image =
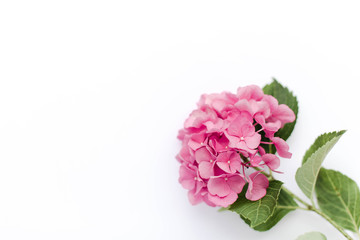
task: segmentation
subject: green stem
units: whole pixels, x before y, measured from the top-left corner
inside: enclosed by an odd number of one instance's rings
[[[303,200],[299,197],[283,186],[283,190],[285,191],[298,201],[303,204],[307,208],[303,208],[299,207],[298,209],[306,210],[308,211],[312,211],[316,213],[322,217],[335,227],[343,236],[349,240],[353,240],[353,238],[347,234],[343,228],[338,225],[328,216],[320,210],[318,209],[313,205],[308,204],[307,202]]]

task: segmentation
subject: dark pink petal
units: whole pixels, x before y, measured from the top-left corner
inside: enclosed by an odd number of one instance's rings
[[[220,197],[216,195],[209,194],[208,199],[213,203],[218,206],[224,207],[228,207],[230,205],[235,202],[238,197],[238,195],[234,192],[230,192],[229,194],[223,197]]]
[[[245,196],[246,196],[247,199],[252,201],[256,201],[260,199],[266,195],[266,190],[269,185],[269,181],[268,181],[267,177],[259,172],[253,172],[249,177],[249,184],[248,189]]]
[[[274,144],[280,157],[289,158],[291,158],[292,154],[288,151],[289,149],[289,147],[287,143],[282,139],[278,137],[275,137],[271,138],[271,140]]]
[[[214,175],[214,163],[212,163],[205,161],[203,161],[199,163],[199,172],[201,177],[205,179],[207,179]]]
[[[246,182],[245,181],[240,175],[235,175],[233,176],[229,176],[227,182],[232,191],[237,192],[235,193],[240,193],[242,190]]]
[[[225,179],[226,178],[220,177],[216,178],[210,178],[207,185],[208,189],[209,192],[213,195],[218,195],[219,197],[223,197],[228,195],[229,193],[230,195],[231,190]]]
[[[266,154],[262,156],[262,159],[267,166],[272,170],[276,170],[280,165],[280,160],[276,155],[272,154]]]

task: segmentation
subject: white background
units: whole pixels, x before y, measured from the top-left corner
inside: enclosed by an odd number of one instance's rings
[[[312,213],[299,211],[290,213],[271,231],[264,233],[254,232],[233,212],[221,212],[202,204],[194,207],[189,204],[185,191],[178,182],[178,164],[174,158],[181,147],[176,134],[202,93],[219,92],[225,90],[235,92],[237,87],[252,84],[265,85],[274,77],[294,91],[298,97],[300,109],[297,126],[288,142],[293,153],[292,160],[283,159],[280,169],[286,173],[277,177],[299,195],[304,196],[295,184],[294,175],[304,153],[317,136],[323,132],[344,129],[348,131],[325,160],[324,166],[341,171],[360,183],[359,133],[360,27],[360,1],[91,1],[9,1],[0,1],[0,239],[188,239],[278,239],[283,240],[294,239],[304,232],[317,230],[326,234],[330,240],[343,238],[329,223]]]

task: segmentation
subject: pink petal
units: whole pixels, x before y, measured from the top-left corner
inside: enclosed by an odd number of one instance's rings
[[[260,199],[266,195],[266,190],[269,185],[269,181],[268,181],[267,177],[259,172],[253,172],[249,177],[249,184],[248,189],[245,196],[246,196],[246,198],[252,201],[256,201]]]
[[[229,176],[227,182],[232,191],[237,192],[235,193],[240,193],[242,190],[246,182],[245,181],[240,175]]]
[[[280,160],[276,155],[272,154],[266,154],[262,156],[262,159],[267,166],[272,170],[276,170],[280,165]]]
[[[288,151],[289,149],[289,147],[287,143],[282,139],[278,137],[275,137],[271,138],[271,140],[274,144],[276,148],[279,155],[280,156],[286,158],[291,158],[292,154]]]
[[[218,206],[224,207],[228,207],[230,205],[235,202],[238,197],[238,195],[234,192],[230,192],[229,194],[223,197],[220,197],[216,195],[209,194],[208,199],[213,203]]]
[[[226,162],[217,162],[217,166],[222,170],[227,173],[232,173],[230,168],[230,164],[229,164]]]
[[[236,172],[241,170],[241,162],[239,161],[231,161],[230,164],[230,173],[236,173]]]
[[[199,168],[198,166],[199,170],[200,176],[205,179],[207,179],[211,177],[212,176],[214,176],[214,164],[206,161],[203,161],[199,163]]]
[[[195,153],[195,158],[196,162],[201,163],[202,161],[211,162],[209,161],[214,159],[214,158],[211,154],[207,149],[206,147],[202,147],[198,149]]]
[[[223,177],[220,177],[216,178],[210,178],[207,185],[209,192],[213,195],[218,195],[219,197],[223,197],[228,195],[229,193],[230,195],[231,190],[225,179]]]
[[[262,155],[266,154],[266,152],[264,148],[260,146],[258,146],[258,150],[260,155],[262,156]]]
[[[259,167],[259,165],[262,160],[261,156],[254,156],[250,161],[251,166],[254,167]]]
[[[210,137],[209,144],[217,153],[222,152],[228,150],[229,141],[225,135],[223,134],[224,135],[214,137]]]

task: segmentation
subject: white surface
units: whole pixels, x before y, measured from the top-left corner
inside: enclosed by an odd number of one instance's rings
[[[251,84],[265,85],[274,77],[294,91],[299,100],[300,110],[297,127],[289,141],[294,159],[282,161],[281,170],[286,173],[278,177],[297,193],[303,196],[295,183],[294,174],[305,151],[319,134],[327,131],[349,129],[324,163],[325,167],[338,169],[360,183],[358,150],[360,129],[359,123],[360,35],[359,1],[245,1],[190,1],[0,1],[0,239],[7,239],[195,239],[271,239],[288,240],[308,231],[321,230],[330,240],[342,238],[327,222],[312,214],[300,211],[291,213],[271,231],[264,233],[256,232],[247,227],[237,215],[229,212],[219,213],[215,209],[202,205],[193,207],[187,202],[186,192],[178,183],[178,164],[174,158],[180,147],[175,135],[201,94],[226,90],[234,92],[240,86]]]

